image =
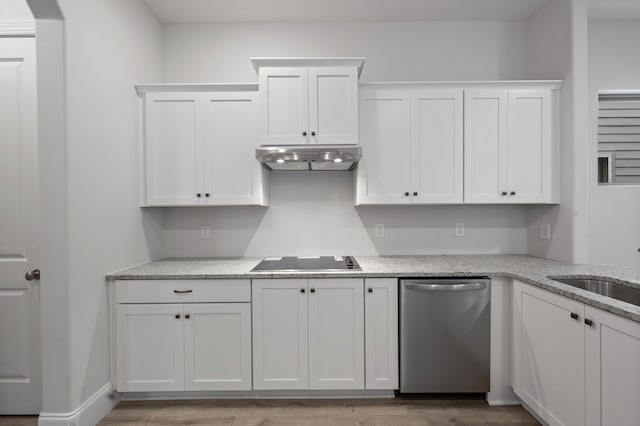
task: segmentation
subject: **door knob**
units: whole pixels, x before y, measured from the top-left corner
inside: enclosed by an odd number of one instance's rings
[[[40,270],[38,269],[33,269],[32,271],[28,271],[25,275],[25,278],[27,281],[40,280]]]

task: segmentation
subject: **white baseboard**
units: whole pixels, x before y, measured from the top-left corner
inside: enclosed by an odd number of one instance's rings
[[[120,399],[118,394],[114,392],[110,383],[108,383],[100,389],[75,410],[67,413],[43,412],[39,415],[38,426],[94,426],[114,408],[118,403]]]
[[[495,400],[487,399],[487,401],[488,405],[493,406],[505,406],[522,405],[520,401],[516,400]]]
[[[201,399],[327,399],[340,398],[340,399],[363,398],[394,398],[395,395],[393,390],[382,390],[368,391],[364,390],[352,391],[316,391],[306,390],[284,391],[272,390],[270,391],[235,391],[231,392],[217,391],[156,392],[129,392],[121,393],[120,396],[123,401],[156,400]]]

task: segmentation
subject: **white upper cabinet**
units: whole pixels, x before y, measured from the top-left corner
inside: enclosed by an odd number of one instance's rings
[[[203,192],[202,172],[203,164],[203,150],[201,100],[200,94],[192,92],[175,92],[171,93],[149,93],[145,95],[146,165],[146,205],[192,205],[198,202],[197,195]]]
[[[360,58],[279,58],[252,59],[259,74],[260,100],[260,140],[263,145],[319,144],[358,144],[358,77],[364,60]]]
[[[357,171],[357,204],[456,204],[463,202],[463,90],[454,88],[445,89],[425,87],[418,85],[397,88],[392,86],[382,87],[371,85],[362,88],[360,96],[361,120],[360,127],[363,156]]]
[[[440,203],[453,204],[462,203],[463,199],[463,91],[459,89],[424,89],[411,91],[411,156],[412,160],[411,171],[411,203],[426,203],[433,204]]]
[[[558,203],[557,166],[558,162],[557,119],[557,106],[558,90],[554,87],[542,88],[486,88],[465,90],[465,167],[465,203]]]
[[[168,86],[137,87],[144,94],[145,166],[145,198],[143,206],[161,206],[264,205],[268,203],[266,173],[256,160],[254,150],[258,143],[258,95],[256,85],[236,86],[203,86],[198,90],[183,92],[175,91],[176,86]]]
[[[411,169],[410,106],[411,95],[409,91],[403,90],[385,89],[366,87],[361,89],[360,96],[360,107],[361,113],[360,130],[363,155],[356,172],[356,204],[404,204],[409,202],[408,193],[411,183]]]

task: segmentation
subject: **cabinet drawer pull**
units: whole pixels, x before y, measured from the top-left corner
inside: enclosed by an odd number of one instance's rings
[[[312,131],[311,134],[311,136],[316,136],[316,132],[314,131]]]
[[[593,322],[592,320],[585,318],[584,321],[585,324],[591,327],[592,327],[594,323]]]
[[[516,193],[515,191],[511,191],[510,194],[511,195],[513,196],[517,194]]]
[[[575,313],[571,312],[570,316],[571,316],[572,319],[577,320],[579,319],[579,315]]]
[[[190,314],[185,314],[185,319],[190,319]]]
[[[307,132],[305,131],[304,131],[301,133],[303,134],[301,135],[306,137],[307,136]]]
[[[201,193],[198,193],[196,194],[197,198],[201,198],[202,194],[201,196]]]
[[[193,291],[192,289],[189,289],[185,290],[173,290],[174,293],[179,294],[183,294],[192,293]]]
[[[372,288],[368,288],[368,292],[371,293],[373,293],[373,289]]]
[[[417,196],[418,194],[418,192],[413,192],[413,196]]]
[[[411,194],[409,192],[405,192],[404,194],[405,196],[409,196]]]
[[[305,289],[303,288],[301,288],[300,291],[300,293],[305,293]]]
[[[175,314],[175,318],[178,319],[182,318],[181,317],[181,315],[179,314]]]
[[[504,190],[501,194],[501,195],[506,196],[508,193],[505,191]]]
[[[315,293],[315,289],[313,288],[311,288],[310,291],[311,293]]]

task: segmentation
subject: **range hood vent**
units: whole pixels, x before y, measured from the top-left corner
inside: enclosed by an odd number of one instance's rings
[[[294,145],[292,146],[263,146],[256,149],[256,157],[268,170],[279,171],[346,171],[354,169],[361,157],[361,147],[356,145]]]

